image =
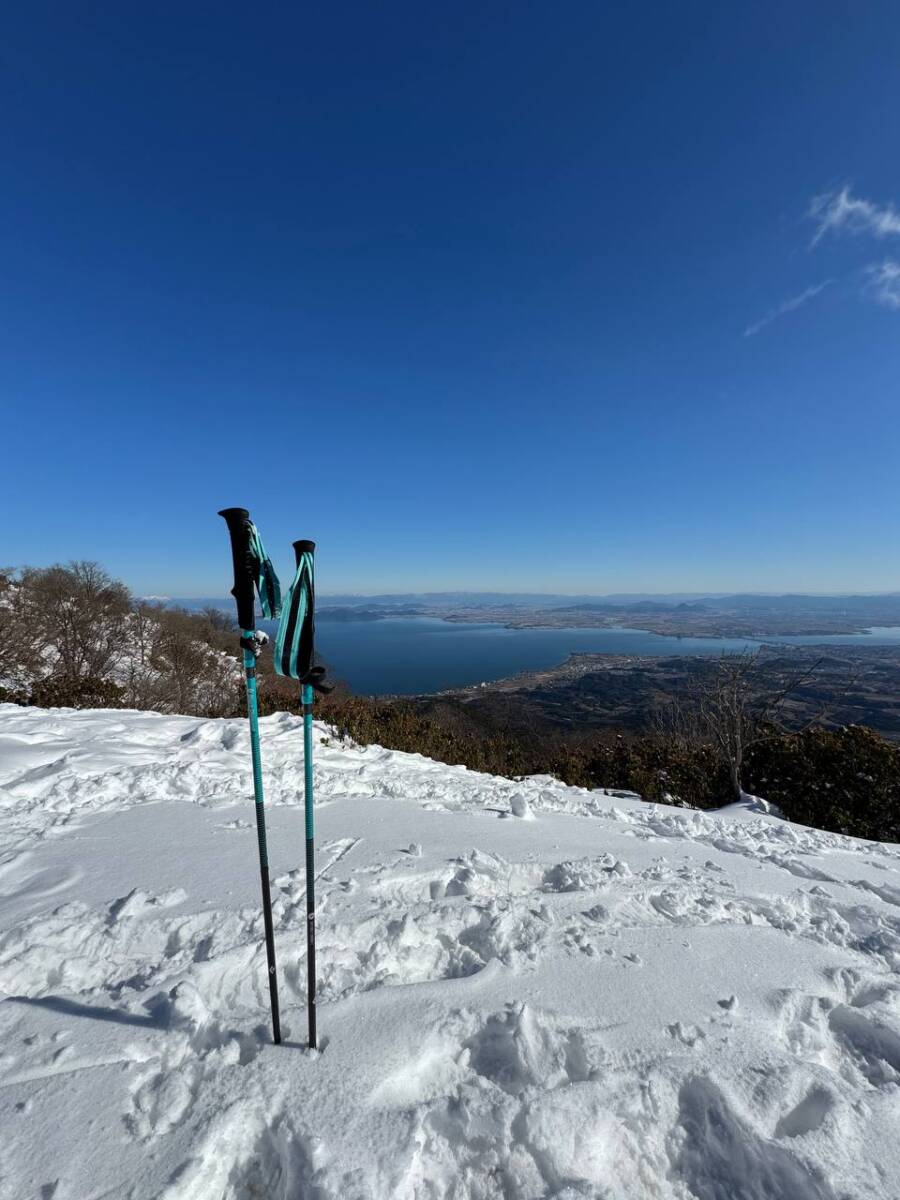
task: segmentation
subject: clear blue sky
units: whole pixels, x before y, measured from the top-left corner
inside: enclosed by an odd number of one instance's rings
[[[213,595],[227,588],[229,565],[221,505],[249,506],[283,574],[294,536],[318,539],[321,590],[489,588],[557,591],[900,588],[900,10],[895,3],[526,3],[267,5],[187,3],[137,5],[24,4],[7,9],[0,46],[0,380],[5,414],[0,563],[96,558],[140,592]]]

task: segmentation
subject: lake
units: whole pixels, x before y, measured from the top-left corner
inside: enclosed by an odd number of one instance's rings
[[[317,621],[316,651],[335,677],[345,681],[360,694],[413,694],[433,692],[507,677],[522,671],[544,669],[561,663],[573,652],[651,655],[716,654],[741,651],[762,644],[753,640],[663,636],[632,629],[569,628],[565,629],[509,629],[497,624],[460,624],[429,617],[401,617],[370,621]],[[790,645],[900,645],[900,628],[887,628],[862,634],[767,637],[766,642]],[[274,637],[274,623],[262,621],[261,626]]]

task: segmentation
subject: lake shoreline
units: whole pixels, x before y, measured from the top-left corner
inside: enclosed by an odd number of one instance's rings
[[[471,689],[537,673],[565,671],[574,655],[615,656],[647,660],[662,656],[701,657],[757,649],[768,642],[784,646],[900,645],[900,627],[873,628],[870,632],[853,634],[799,635],[762,639],[659,634],[642,628],[623,626],[601,628],[585,626],[511,628],[495,622],[451,622],[442,617],[405,615],[374,620],[317,622],[317,650],[322,661],[357,694],[373,696],[424,696]]]

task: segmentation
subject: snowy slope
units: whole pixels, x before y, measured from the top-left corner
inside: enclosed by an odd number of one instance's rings
[[[0,706],[0,1195],[18,1200],[98,1200],[102,1197],[178,1200],[603,1197],[720,1200],[898,1200],[900,1184],[900,848],[810,830],[741,808],[713,816],[565,787],[546,777],[515,783],[393,752],[338,746],[318,728],[316,774],[320,877],[320,1054],[305,1050],[302,742],[300,720],[283,714],[262,722],[282,1002],[291,1045],[270,1045],[246,723],[123,712],[46,711]]]

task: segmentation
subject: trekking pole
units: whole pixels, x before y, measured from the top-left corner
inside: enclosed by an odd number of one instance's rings
[[[301,695],[304,726],[304,785],[305,817],[307,940],[308,1018],[308,1038],[310,1048],[317,1048],[316,1007],[315,869],[314,860],[314,816],[312,739],[313,686],[305,682],[301,687]]]
[[[268,860],[258,717],[256,660],[262,646],[269,639],[255,628],[254,587],[259,592],[265,615],[276,616],[280,599],[278,583],[247,510],[242,508],[227,508],[218,513],[227,523],[231,541],[234,571],[234,585],[232,592],[236,602],[245,677],[247,708],[250,730],[256,825],[258,842],[269,991],[272,1020],[273,1042],[280,1045],[281,1039],[275,951]]]
[[[332,690],[323,681],[324,667],[314,665],[314,610],[315,606],[314,565],[315,542],[306,540],[294,542],[297,570],[282,612],[274,652],[275,670],[280,674],[300,681],[304,730],[304,786],[306,866],[307,952],[308,1041],[311,1049],[317,1048],[316,993],[313,756],[312,720],[314,691],[325,692]]]

